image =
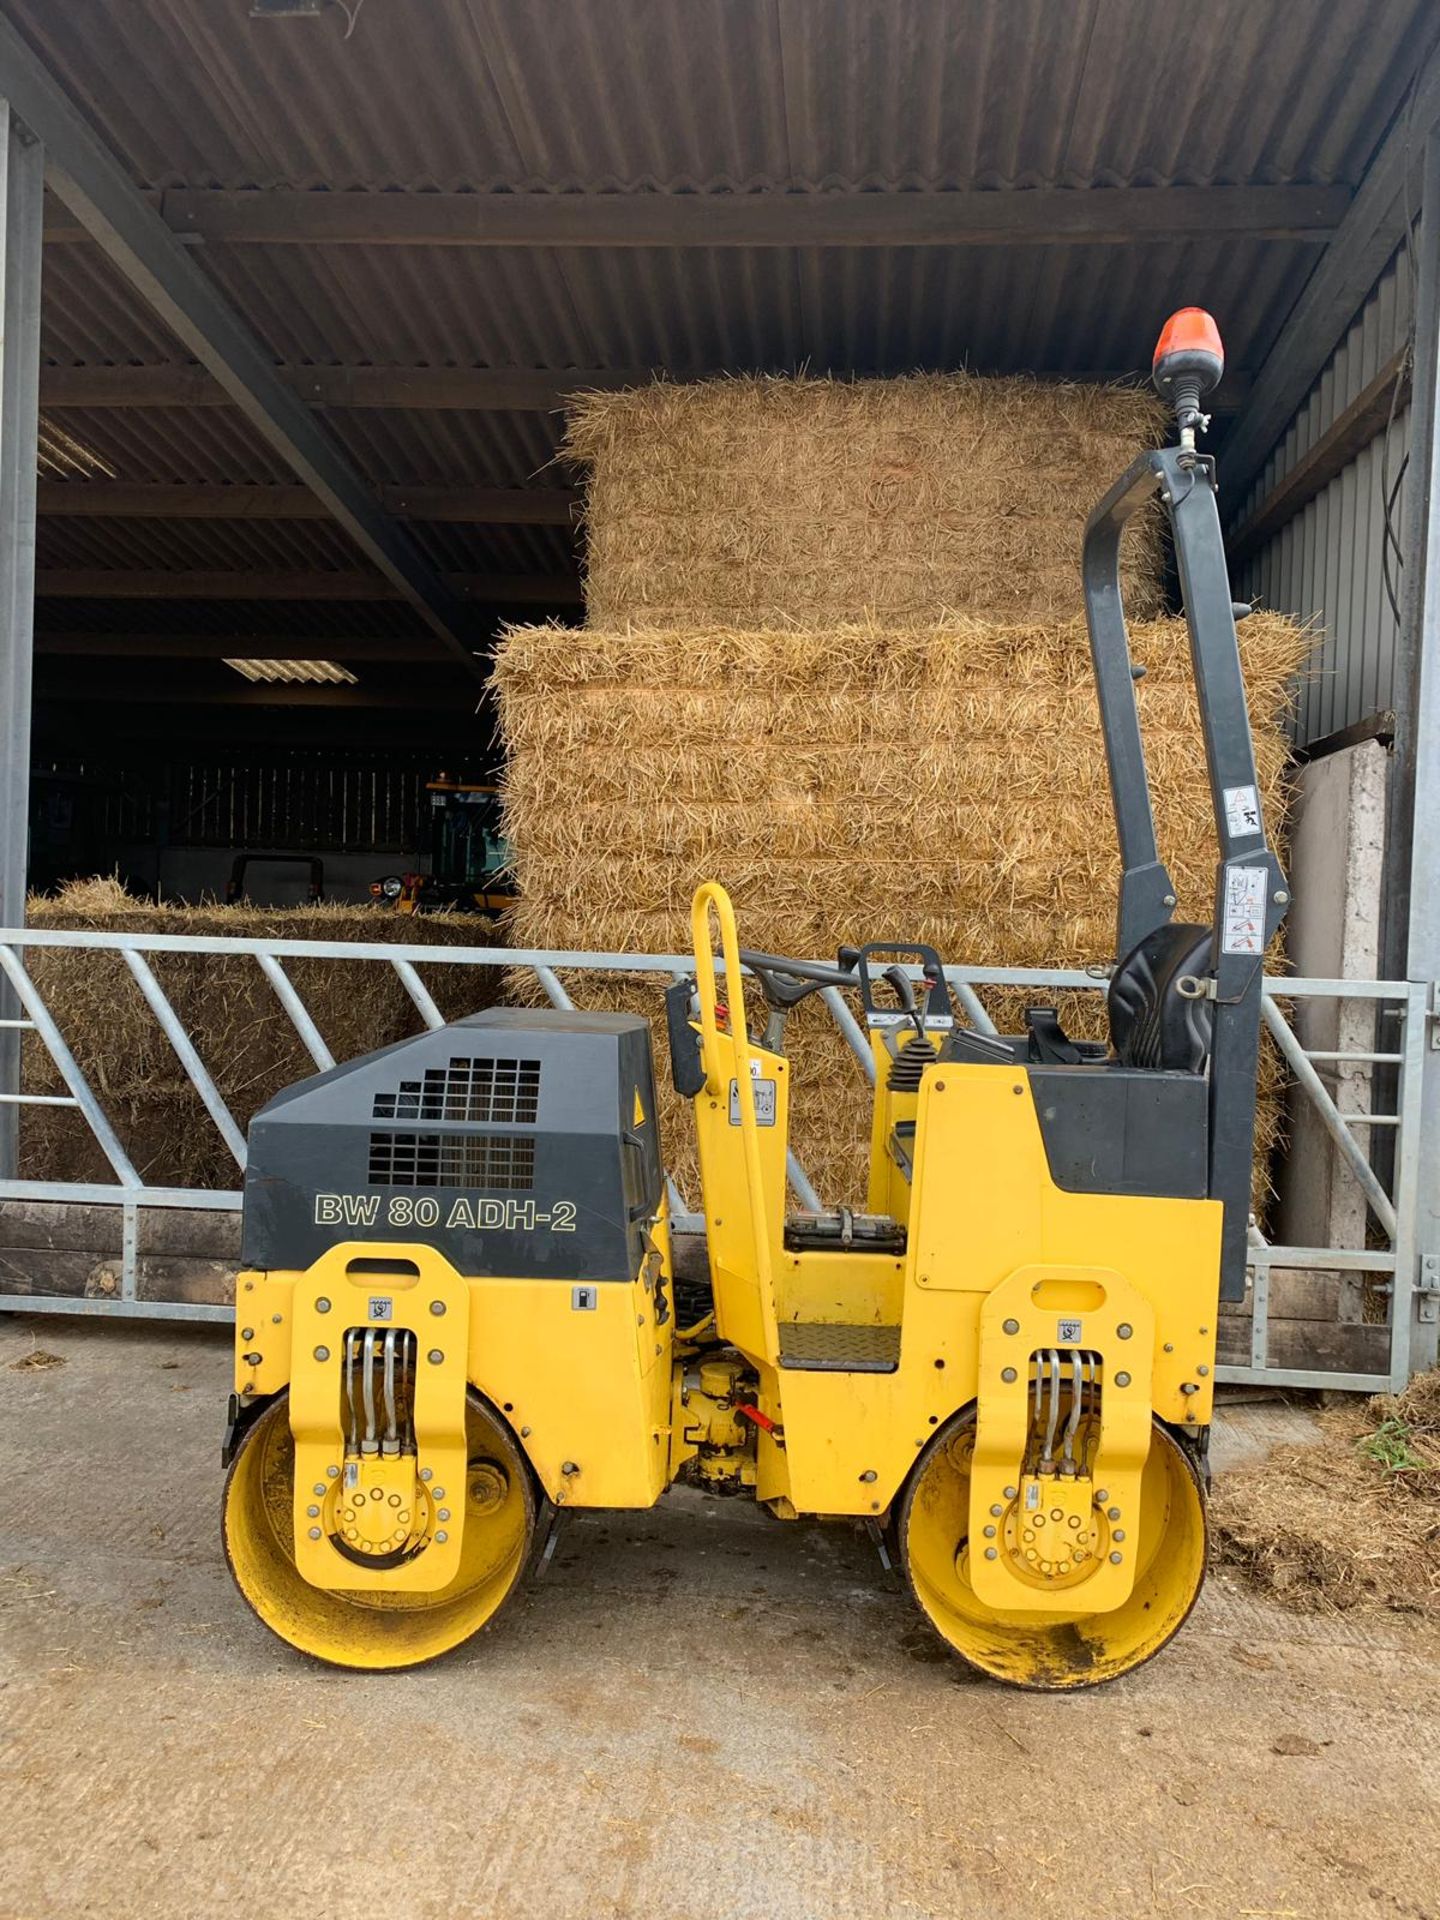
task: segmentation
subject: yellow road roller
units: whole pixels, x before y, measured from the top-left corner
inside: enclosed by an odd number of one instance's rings
[[[894,935],[823,963],[745,951],[723,888],[705,884],[693,902],[694,970],[667,994],[669,1073],[693,1109],[702,1172],[707,1284],[677,1289],[648,1021],[612,1012],[489,1010],[305,1080],[267,1105],[251,1124],[223,1516],[224,1548],[239,1589],[262,1621],[296,1649],[348,1669],[408,1668],[462,1644],[497,1615],[569,1509],[650,1508],[676,1480],[756,1499],[774,1515],[866,1522],[893,1556],[923,1614],[960,1657],[999,1681],[1058,1691],[1118,1677],[1158,1651],[1184,1622],[1204,1579],[1206,1464],[1220,1299],[1244,1294],[1263,952],[1288,899],[1264,833],[1210,459],[1195,450],[1201,397],[1221,371],[1214,323],[1188,310],[1162,334],[1154,371],[1178,418],[1177,444],[1141,456],[1093,510],[1083,544],[1084,589],[1123,867],[1106,1044],[1071,1039],[1052,1008],[1035,1007],[1013,1037],[962,1022],[943,956]],[[1183,924],[1156,843],[1117,572],[1123,525],[1157,494],[1172,524],[1220,848],[1212,925]],[[854,1030],[873,1088],[866,1209],[792,1209],[785,1018],[806,996],[835,989],[854,994],[865,1018]],[[746,999],[766,1009],[762,1032],[750,1032]]]

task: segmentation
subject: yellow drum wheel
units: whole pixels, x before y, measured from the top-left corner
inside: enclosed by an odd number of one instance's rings
[[[1048,1691],[1093,1686],[1132,1670],[1157,1653],[1183,1625],[1201,1589],[1205,1568],[1207,1539],[1204,1498],[1198,1475],[1186,1452],[1157,1420],[1142,1481],[1135,1584],[1128,1600],[1114,1611],[1098,1613],[995,1610],[976,1599],[969,1577],[969,1497],[976,1414],[971,1407],[941,1430],[917,1464],[899,1506],[898,1531],[901,1556],[912,1592],[933,1626],[964,1660],[991,1677],[1021,1687]]]
[[[293,1448],[286,1395],[279,1396],[247,1431],[232,1463],[223,1493],[223,1538],[226,1557],[240,1591],[259,1619],[288,1644],[327,1663],[350,1669],[383,1670],[416,1666],[454,1648],[488,1625],[517,1586],[529,1558],[535,1528],[535,1500],[529,1469],[505,1426],[473,1392],[467,1395],[466,1423],[469,1466],[460,1571],[453,1583],[433,1593],[400,1591],[330,1592],[311,1585],[296,1570],[293,1543]]]

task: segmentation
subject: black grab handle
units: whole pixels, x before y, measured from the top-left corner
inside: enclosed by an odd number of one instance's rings
[[[873,958],[919,962],[926,987],[922,1016],[926,1024],[943,1022],[953,1026],[953,1013],[942,962],[935,948],[919,942],[879,942],[854,950],[864,1013],[869,1022],[914,1020],[915,1006],[905,1008],[902,995],[896,993],[902,1004],[899,1012],[877,1006],[873,996],[869,961]],[[894,969],[892,965],[881,974],[895,989]]]

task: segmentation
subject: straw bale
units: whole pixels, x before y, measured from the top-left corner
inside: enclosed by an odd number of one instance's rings
[[[1385,1608],[1440,1616],[1440,1371],[1418,1376],[1400,1396],[1380,1396],[1363,1406],[1354,1403],[1322,1415],[1323,1433],[1318,1444],[1284,1446],[1259,1465],[1217,1479],[1211,1517],[1214,1555],[1297,1612]]]
[[[232,1186],[238,1177],[234,1163],[119,954],[107,952],[33,949],[27,963],[44,999],[139,1171],[152,1184]],[[417,945],[495,945],[496,935],[465,915],[443,914],[398,918],[364,906],[322,905],[290,909],[154,905],[133,898],[113,879],[72,882],[54,898],[31,896],[27,923],[37,928],[233,937],[402,942]],[[316,1069],[258,966],[249,957],[150,954],[150,965],[240,1125],[275,1093]],[[417,1032],[423,1023],[392,968],[299,957],[285,967],[336,1059],[342,1061]],[[64,1109],[28,1108],[20,1123],[22,1176],[53,1180],[110,1180],[112,1172],[80,1115]],[[496,1001],[502,990],[496,970],[446,966],[420,969],[442,1012],[451,1019]],[[63,1093],[61,1078],[37,1036],[25,1037],[22,1084],[28,1093]]]
[[[1119,870],[1084,621],[1008,625],[958,620],[940,627],[738,631],[712,624],[675,632],[513,628],[500,647],[495,674],[509,759],[505,782],[506,829],[516,848],[520,895],[509,933],[517,947],[687,953],[691,896],[701,879],[720,879],[732,893],[746,945],[813,958],[865,939],[926,940],[949,961],[1002,966],[1083,966],[1112,960]],[[1184,622],[1162,619],[1132,627],[1133,653],[1148,669],[1138,688],[1160,835],[1185,917],[1209,921],[1216,851]],[[795,1148],[827,1202],[862,1197],[866,1115],[857,1068],[826,1014],[807,1004],[790,1023]],[[1281,719],[1288,681],[1311,641],[1293,621],[1257,613],[1239,627],[1267,817],[1278,832],[1288,799]],[[694,1193],[689,1119],[667,1101],[666,1149]],[[1278,1134],[1280,1073],[1267,1063],[1260,1162]],[[1100,996],[1077,996],[1065,1015],[1077,1033],[1100,1035]],[[1001,1027],[1018,1032],[1025,993],[988,996]],[[657,993],[632,984],[614,1004],[654,1011]],[[598,1005],[592,981],[575,994]]]
[[[582,394],[572,403],[565,453],[588,470],[586,600],[590,625],[671,628],[708,623],[750,628],[791,623],[821,629],[867,616],[897,626],[964,614],[1011,619],[1060,617],[1081,610],[1077,555],[1084,519],[1107,480],[1158,439],[1164,411],[1148,388],[1039,382],[1024,376],[986,379],[962,372],[852,381],[809,377],[745,377]],[[1126,533],[1123,574],[1127,604],[1137,616],[1159,609],[1162,583],[1161,518],[1151,512]]]

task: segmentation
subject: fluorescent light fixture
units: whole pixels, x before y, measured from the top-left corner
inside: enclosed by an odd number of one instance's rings
[[[60,426],[51,418],[41,414],[38,427],[37,470],[41,478],[81,482],[96,477],[117,479],[116,469],[97,451]]]
[[[226,658],[223,662],[251,683],[337,684],[356,684],[357,676],[342,665],[329,660],[301,659]]]

